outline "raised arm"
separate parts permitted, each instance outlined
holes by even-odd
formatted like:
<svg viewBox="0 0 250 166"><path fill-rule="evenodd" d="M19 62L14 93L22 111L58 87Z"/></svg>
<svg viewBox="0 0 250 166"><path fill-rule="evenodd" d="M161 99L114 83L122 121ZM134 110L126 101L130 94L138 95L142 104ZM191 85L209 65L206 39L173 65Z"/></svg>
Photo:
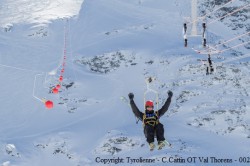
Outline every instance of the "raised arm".
<svg viewBox="0 0 250 166"><path fill-rule="evenodd" d="M160 117L165 114L165 111L166 113L170 105L172 96L173 96L173 94L170 90L168 93L168 98L165 103L162 107L162 108L158 110L158 116Z"/></svg>
<svg viewBox="0 0 250 166"><path fill-rule="evenodd" d="M133 99L134 98L134 94L133 93L129 93L128 95L130 100L130 105L132 109L133 112L138 119L142 121L143 117L143 113L139 110L135 103Z"/></svg>

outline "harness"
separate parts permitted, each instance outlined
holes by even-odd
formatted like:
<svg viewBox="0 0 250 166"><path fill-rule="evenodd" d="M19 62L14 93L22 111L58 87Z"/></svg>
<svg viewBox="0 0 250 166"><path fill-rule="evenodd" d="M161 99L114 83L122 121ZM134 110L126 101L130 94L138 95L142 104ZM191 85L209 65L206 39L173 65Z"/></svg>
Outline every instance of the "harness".
<svg viewBox="0 0 250 166"><path fill-rule="evenodd" d="M148 125L154 126L153 127L159 123L159 120L158 111L155 112L151 114L148 114L144 113L143 116L143 126Z"/></svg>

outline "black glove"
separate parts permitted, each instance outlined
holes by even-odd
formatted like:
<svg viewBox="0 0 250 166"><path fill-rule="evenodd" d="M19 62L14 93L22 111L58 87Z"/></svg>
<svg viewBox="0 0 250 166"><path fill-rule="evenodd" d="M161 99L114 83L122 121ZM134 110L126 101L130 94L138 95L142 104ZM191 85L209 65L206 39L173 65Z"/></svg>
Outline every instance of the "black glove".
<svg viewBox="0 0 250 166"><path fill-rule="evenodd" d="M168 95L171 99L173 95L173 92L172 91L168 91Z"/></svg>
<svg viewBox="0 0 250 166"><path fill-rule="evenodd" d="M128 96L131 101L132 99L133 101L134 95L133 93L129 93Z"/></svg>

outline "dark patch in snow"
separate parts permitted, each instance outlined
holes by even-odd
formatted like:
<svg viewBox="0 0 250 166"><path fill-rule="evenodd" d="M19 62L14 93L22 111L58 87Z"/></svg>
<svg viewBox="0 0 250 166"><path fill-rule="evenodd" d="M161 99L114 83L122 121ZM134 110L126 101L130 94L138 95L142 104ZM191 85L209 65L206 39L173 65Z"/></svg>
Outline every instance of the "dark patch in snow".
<svg viewBox="0 0 250 166"><path fill-rule="evenodd" d="M128 151L142 147L146 144L142 143L141 142L141 138L131 137L126 136L121 133L118 134L111 131L112 132L109 132L104 140L94 151L95 155L96 154L115 155L122 152L127 151Z"/></svg>
<svg viewBox="0 0 250 166"><path fill-rule="evenodd" d="M104 74L106 74L114 71L123 66L128 67L128 65L133 66L137 64L137 63L133 62L135 61L135 55L130 55L132 54L127 55L127 54L120 51L118 51L114 53L103 54L105 55L96 56L92 58L87 58L83 57L81 60L77 60L76 63L84 65L89 67L89 69L93 72Z"/></svg>

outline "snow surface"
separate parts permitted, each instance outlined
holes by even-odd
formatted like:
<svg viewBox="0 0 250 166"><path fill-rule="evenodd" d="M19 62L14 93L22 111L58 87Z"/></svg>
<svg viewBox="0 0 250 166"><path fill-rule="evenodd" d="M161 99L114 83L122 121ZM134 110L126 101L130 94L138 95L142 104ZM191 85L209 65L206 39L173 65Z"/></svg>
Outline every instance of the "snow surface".
<svg viewBox="0 0 250 166"><path fill-rule="evenodd" d="M236 159L249 155L250 121L249 104L250 81L249 72L250 66L248 53L249 49L242 47L212 57L217 70L213 75L205 76L205 66L199 61L208 57L194 53L191 47L201 48L201 38L190 38L188 48L183 47L182 27L183 17L190 16L190 0L90 0L66 0L48 1L24 0L20 1L6 0L0 2L0 27L2 27L0 34L0 70L1 74L0 99L0 163L4 166L31 166L54 165L69 166L104 165L95 161L96 157L107 158L127 157L136 158L143 157L159 160L153 165L164 165L161 161L162 157L180 157L184 158L198 156ZM143 106L143 94L146 89L145 78L150 76L157 78L150 86L160 92L159 105L163 104L167 97L167 91L172 90L174 94L169 111L160 119L165 128L165 135L169 142L173 144L173 148L167 148L150 152L144 136L141 123L137 124L130 108L120 98L132 91L135 95L135 101L141 110ZM209 30L209 41L213 44L232 38L237 34L241 34L250 30L245 28L232 29L231 20L228 19L214 23ZM60 72L64 46L64 29L69 33L66 41L67 51L67 58L63 86L58 95L51 94L50 88L55 86ZM54 101L54 109L46 110L43 103L33 97L34 80L37 74L34 91L37 97L49 99ZM175 165L201 165L201 163L188 164L172 164ZM249 19L244 22L245 27L249 26ZM238 40L233 44L238 44L242 42ZM243 39L249 42L249 37Z"/></svg>

